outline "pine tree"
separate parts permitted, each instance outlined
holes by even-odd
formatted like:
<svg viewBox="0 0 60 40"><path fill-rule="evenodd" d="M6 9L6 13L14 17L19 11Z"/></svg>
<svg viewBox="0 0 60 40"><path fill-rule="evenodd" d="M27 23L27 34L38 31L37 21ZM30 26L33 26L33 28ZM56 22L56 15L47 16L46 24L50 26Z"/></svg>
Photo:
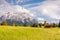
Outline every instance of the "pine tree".
<svg viewBox="0 0 60 40"><path fill-rule="evenodd" d="M59 22L59 28L60 26L60 20Z"/></svg>
<svg viewBox="0 0 60 40"><path fill-rule="evenodd" d="M46 25L46 21L44 21L44 28Z"/></svg>
<svg viewBox="0 0 60 40"><path fill-rule="evenodd" d="M42 27L42 23L39 23L39 27Z"/></svg>

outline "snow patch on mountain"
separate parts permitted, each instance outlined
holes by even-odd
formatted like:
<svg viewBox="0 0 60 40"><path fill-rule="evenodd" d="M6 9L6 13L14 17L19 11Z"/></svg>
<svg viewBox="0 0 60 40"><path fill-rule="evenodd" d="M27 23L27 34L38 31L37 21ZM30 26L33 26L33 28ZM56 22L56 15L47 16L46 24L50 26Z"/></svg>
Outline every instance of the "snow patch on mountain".
<svg viewBox="0 0 60 40"><path fill-rule="evenodd" d="M18 23L18 22L22 23L21 22L25 24L27 23L31 23L29 24L34 23L34 19L33 16L29 15L31 14L25 13L19 13L21 14L16 13L12 13L8 12L9 13L4 13L4 14L0 16L0 21L4 21L8 20L13 21Z"/></svg>

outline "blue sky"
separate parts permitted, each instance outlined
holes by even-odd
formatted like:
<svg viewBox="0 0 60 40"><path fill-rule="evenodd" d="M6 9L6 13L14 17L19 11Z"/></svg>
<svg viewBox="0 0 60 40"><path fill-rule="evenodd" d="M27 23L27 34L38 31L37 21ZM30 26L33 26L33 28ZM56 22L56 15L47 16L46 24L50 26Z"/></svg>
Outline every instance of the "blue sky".
<svg viewBox="0 0 60 40"><path fill-rule="evenodd" d="M25 12L31 12L29 14L33 15L34 18L40 21L45 21L45 20L49 22L51 21L55 21L60 20L60 0L0 0L0 13L1 11L6 12L10 11L13 12L20 12L18 11L22 12L20 11ZM3 5L3 6L2 7L2 5Z"/></svg>
<svg viewBox="0 0 60 40"><path fill-rule="evenodd" d="M44 1L46 0L33 0L25 2L20 2L17 4L22 5L31 4L35 3L39 3ZM12 3L16 5L17 0L13 0L14 3ZM11 0L6 0L7 2L11 3Z"/></svg>

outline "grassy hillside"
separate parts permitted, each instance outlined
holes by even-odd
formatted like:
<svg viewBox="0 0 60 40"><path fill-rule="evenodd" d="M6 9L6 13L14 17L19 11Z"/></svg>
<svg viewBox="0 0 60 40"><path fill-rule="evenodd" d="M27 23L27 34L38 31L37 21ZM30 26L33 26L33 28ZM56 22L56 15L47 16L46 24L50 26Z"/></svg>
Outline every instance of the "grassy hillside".
<svg viewBox="0 0 60 40"><path fill-rule="evenodd" d="M8 27L3 26L5 27L0 26L0 40L60 40L60 28L47 28L49 29L45 28L37 28L25 27L12 27L8 26Z"/></svg>

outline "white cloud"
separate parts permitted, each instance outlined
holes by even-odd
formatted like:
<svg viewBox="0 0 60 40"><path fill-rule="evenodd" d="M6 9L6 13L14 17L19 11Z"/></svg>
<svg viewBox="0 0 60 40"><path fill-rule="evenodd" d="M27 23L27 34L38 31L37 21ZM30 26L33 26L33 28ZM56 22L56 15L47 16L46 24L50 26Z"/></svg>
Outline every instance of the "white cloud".
<svg viewBox="0 0 60 40"><path fill-rule="evenodd" d="M31 13L29 14L34 17L35 15Z"/></svg>
<svg viewBox="0 0 60 40"><path fill-rule="evenodd" d="M44 21L44 18L39 18L36 20L40 21Z"/></svg>
<svg viewBox="0 0 60 40"><path fill-rule="evenodd" d="M29 13L29 10L26 9L18 5L17 5L13 7L16 13L16 10L18 12L20 12L25 13L23 12Z"/></svg>
<svg viewBox="0 0 60 40"><path fill-rule="evenodd" d="M6 0L0 0L0 5L4 4L5 5L9 5L8 1L7 3Z"/></svg>
<svg viewBox="0 0 60 40"><path fill-rule="evenodd" d="M47 1L47 0L41 3L39 3L39 5L35 7L30 8L30 10L33 12L37 12L35 13L41 14L54 19L60 19L60 1L55 0L57 1L51 1L53 0Z"/></svg>
<svg viewBox="0 0 60 40"><path fill-rule="evenodd" d="M39 3L34 3L32 4L27 4L22 6L25 7L27 8L37 6L41 4Z"/></svg>
<svg viewBox="0 0 60 40"><path fill-rule="evenodd" d="M0 0L0 4L12 4L12 6L15 2L18 6L18 4L24 2L22 3L30 1L32 0L10 0L10 3L9 3L5 0Z"/></svg>
<svg viewBox="0 0 60 40"><path fill-rule="evenodd" d="M0 0L1 4L0 2L0 12L24 12L28 13L30 11L18 5L10 5L9 3L4 0ZM25 0L21 0L19 1L23 1Z"/></svg>
<svg viewBox="0 0 60 40"><path fill-rule="evenodd" d="M32 0L17 0L17 2L23 2L30 1Z"/></svg>
<svg viewBox="0 0 60 40"><path fill-rule="evenodd" d="M0 12L4 12L4 13L8 12L12 12L17 13L15 12L25 13L29 13L29 10L26 9L18 5L12 6L14 5L5 6L7 5L0 5Z"/></svg>
<svg viewBox="0 0 60 40"><path fill-rule="evenodd" d="M38 23L44 23L44 18L37 18Z"/></svg>
<svg viewBox="0 0 60 40"><path fill-rule="evenodd" d="M49 21L52 23L59 23L59 21L53 20L54 21Z"/></svg>
<svg viewBox="0 0 60 40"><path fill-rule="evenodd" d="M9 12L18 13L28 13L32 16L34 16L34 14L31 14L30 11L18 5L12 5L8 3L4 0L0 0L1 1L0 6L0 13L5 13ZM23 0L21 0L21 1L22 1Z"/></svg>
<svg viewBox="0 0 60 40"><path fill-rule="evenodd" d="M11 4L14 4L14 1L17 3L15 4L19 4L19 3L31 1L32 0L15 0L11 0Z"/></svg>

